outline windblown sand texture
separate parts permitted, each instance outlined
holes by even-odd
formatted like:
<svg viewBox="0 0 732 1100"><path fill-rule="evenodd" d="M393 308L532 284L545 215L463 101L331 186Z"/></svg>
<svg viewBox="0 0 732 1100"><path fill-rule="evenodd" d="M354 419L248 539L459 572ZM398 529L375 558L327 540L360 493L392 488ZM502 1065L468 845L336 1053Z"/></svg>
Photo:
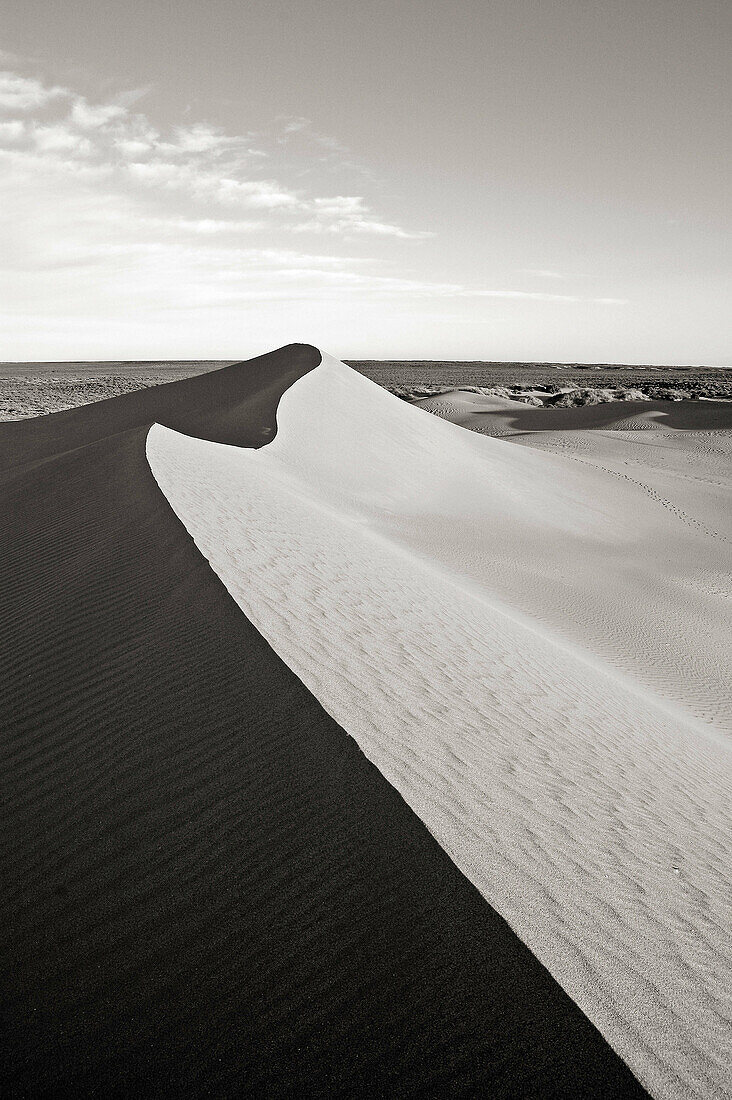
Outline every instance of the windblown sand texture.
<svg viewBox="0 0 732 1100"><path fill-rule="evenodd" d="M717 892L699 878L718 813L702 780L718 751L684 719L659 718L653 700L639 704L657 725L665 788L671 746L688 765L675 806L650 807L650 832L634 821L636 783L626 772L631 733L610 731L603 707L569 686L579 659L500 611L479 591L387 530L389 525L429 524L449 503L437 494L418 500L395 468L381 484L365 461L393 440L390 420L369 422L370 383L362 383L367 405L343 418L338 393L353 394L351 374L307 347L292 346L247 363L69 411L0 426L0 522L3 532L2 730L3 830L0 837L3 1034L1 1082L5 1096L342 1096L641 1097L645 1091L573 998L503 919L520 910L537 934L566 921L556 957L580 957L571 922L575 903L600 921L580 986L591 987L606 927L613 954L625 943L626 898L643 892L659 816L677 837L683 807L701 829L694 850L681 853L679 880L659 866L648 887L652 926L659 890L667 889L668 972L674 980L682 947L691 987L701 961L715 956ZM465 782L481 783L487 744L496 764L471 844L477 884L504 882L488 901L458 866L462 850L448 851L434 836L470 806ZM552 861L566 883L561 841L564 792L596 822L569 896L547 887L544 863ZM244 614L180 523L150 472L144 449L152 423L151 458L176 507L197 507L197 524L254 611ZM613 918L591 901L607 818L632 824L609 872L622 887ZM698 1031L692 1070L711 1096L716 1070L707 1045L720 1010L702 983L694 994L710 1020ZM398 403L399 423L420 425L397 452L406 474L423 430L471 436ZM577 725L572 715L598 723L594 761L579 728L579 755L564 779L556 768ZM630 706L628 691L599 668L591 674L623 716ZM544 706L532 696L531 677L546 677L547 662L560 675ZM428 782L436 783L422 818L407 805ZM562 707L557 749L543 741L547 719ZM523 802L535 788L545 797L544 818ZM409 747L423 715L424 758ZM617 1015L635 1039L633 1013L621 1003ZM491 817L500 842L486 848L484 821ZM301 448L306 439L327 465L319 470ZM361 721L346 730L333 717L337 710ZM280 447L270 449L282 396ZM298 402L319 418L296 424ZM468 718L462 740L455 738L455 715ZM275 653L291 625L303 630ZM509 699L486 694L498 681ZM519 464L528 451L504 446ZM541 778L556 775L555 799ZM488 720L476 734L476 706ZM518 739L510 761L504 744Z"/></svg>
<svg viewBox="0 0 732 1100"><path fill-rule="evenodd" d="M644 480L590 459L582 461L468 433L408 407L325 355L320 366L292 386L279 405L277 439L256 452L221 446L155 427L148 438L148 458L161 488L245 614L408 803L458 867L507 921L656 1097L722 1097L728 1084L724 1052L730 1021L727 857L729 849L729 624L722 595L729 549L724 468L693 491L694 512L674 495L677 479L651 458ZM727 443L705 436L699 448L707 455Z"/></svg>

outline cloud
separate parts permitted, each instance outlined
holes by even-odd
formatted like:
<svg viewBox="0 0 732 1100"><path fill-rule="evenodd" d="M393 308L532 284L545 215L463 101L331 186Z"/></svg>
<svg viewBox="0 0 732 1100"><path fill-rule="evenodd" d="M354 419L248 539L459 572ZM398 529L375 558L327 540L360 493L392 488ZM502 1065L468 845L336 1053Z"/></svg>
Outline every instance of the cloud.
<svg viewBox="0 0 732 1100"><path fill-rule="evenodd" d="M562 273L553 270L543 269L525 268L527 269L522 269L522 273L538 278L554 280L563 280L568 277Z"/></svg>
<svg viewBox="0 0 732 1100"><path fill-rule="evenodd" d="M361 161L348 146L338 139L317 129L310 119L300 116L281 115L275 119L274 139L276 144L286 147L287 151L299 154L304 161L303 174L326 171L331 174L347 175L360 181L367 181L371 186L378 181L372 169ZM262 138L266 140L267 135L263 133Z"/></svg>
<svg viewBox="0 0 732 1100"><path fill-rule="evenodd" d="M78 156L88 156L92 150L92 146L88 139L80 136L63 123L56 125L35 125L27 132L31 134L36 148L43 152L68 152Z"/></svg>
<svg viewBox="0 0 732 1100"><path fill-rule="evenodd" d="M46 87L38 80L26 77L7 71L1 71L0 76L0 109L8 111L29 111L45 106L54 100L70 96L68 90L57 86Z"/></svg>
<svg viewBox="0 0 732 1100"><path fill-rule="evenodd" d="M77 97L74 102L71 110L70 121L76 126L83 130L93 130L105 126L111 122L123 118L127 113L125 107L117 104L103 104L91 105L83 97Z"/></svg>
<svg viewBox="0 0 732 1100"><path fill-rule="evenodd" d="M393 237L405 240L424 240L435 236L433 231L408 231L394 224L380 222L370 218L355 219L350 225L344 226L344 231L367 235Z"/></svg>
<svg viewBox="0 0 732 1100"><path fill-rule="evenodd" d="M142 138L135 138L117 137L114 142L115 149L120 153L122 157L134 160L136 158L148 154L153 147L151 142Z"/></svg>
<svg viewBox="0 0 732 1100"><path fill-rule="evenodd" d="M18 156L26 155L26 168L92 180L125 194L135 188L164 205L177 200L197 208L180 214L190 221L231 222L231 213L219 215L215 209L268 213L277 232L326 234L330 237L417 240L432 236L429 232L407 229L373 213L363 196L350 194L323 197L261 172L261 159L265 154L251 133L230 134L206 122L177 125L164 134L143 114L128 109L135 96L129 93L110 102L94 103L84 96L8 72L2 87L8 103L32 116L25 121L11 118L0 130L0 155L14 149ZM289 139L298 134L307 134L308 150L290 151L283 169L300 180L319 159L323 150L345 155L349 152L335 140L315 130L307 118L287 118L278 120L279 133ZM63 117L44 115L44 109L61 95L70 101Z"/></svg>
<svg viewBox="0 0 732 1100"><path fill-rule="evenodd" d="M358 196L333 196L325 198L315 198L313 206L316 214L326 219L331 218L344 220L363 217L367 212L363 198Z"/></svg>
<svg viewBox="0 0 732 1100"><path fill-rule="evenodd" d="M250 220L226 220L205 218L195 219L180 217L178 218L147 218L145 224L160 229L206 236L249 233L263 228L266 223L262 221Z"/></svg>
<svg viewBox="0 0 732 1100"><path fill-rule="evenodd" d="M98 102L74 92L13 75L0 86L13 108L0 122L0 298L16 317L28 317L29 342L34 327L83 332L139 317L167 332L189 310L199 320L226 317L233 332L241 310L255 303L310 303L312 310L357 316L361 302L377 316L391 308L424 316L444 309L495 318L503 299L529 317L532 313L613 309L627 305L625 299L550 292L575 289L558 271L528 268L524 274L548 280L536 290L513 289L510 282L479 286L429 278L430 268L404 265L398 242L419 242L433 235L420 227L403 226L376 202L362 179L334 185L331 169L348 164L349 150L317 131L308 119L279 120L269 137L245 130L232 134L206 120L176 118L173 125L155 125L129 95ZM322 158L332 156L325 172Z"/></svg>
<svg viewBox="0 0 732 1100"><path fill-rule="evenodd" d="M312 124L309 119L302 117L295 117L281 116L284 124L282 128L284 136L296 133L300 133L306 130L312 130Z"/></svg>
<svg viewBox="0 0 732 1100"><path fill-rule="evenodd" d="M241 138L227 136L218 128L203 124L199 124L189 127L176 127L176 142L171 148L183 154L190 153L208 153L237 146Z"/></svg>
<svg viewBox="0 0 732 1100"><path fill-rule="evenodd" d="M339 196L324 198L315 198L310 206L312 217L294 227L295 232L329 233L334 234L391 237L407 240L421 240L434 236L432 232L420 231L408 231L397 225L381 222L373 217L363 198L359 196Z"/></svg>
<svg viewBox="0 0 732 1100"><path fill-rule="evenodd" d="M527 292L515 290L476 290L472 292L476 297L488 297L530 301L553 302L582 303L609 305L623 305L628 304L628 300L619 298L595 297L588 298L575 295L569 295L539 292Z"/></svg>
<svg viewBox="0 0 732 1100"><path fill-rule="evenodd" d="M10 121L0 122L0 147L7 143L13 145L23 140L26 134L24 121L15 119Z"/></svg>
<svg viewBox="0 0 732 1100"><path fill-rule="evenodd" d="M338 154L351 160L353 155L347 146L333 137L322 132L315 128L311 120L305 117L284 115L278 117L276 121L280 127L277 139L280 143L287 143L296 138L305 139L309 144L317 146L329 154Z"/></svg>
<svg viewBox="0 0 732 1100"><path fill-rule="evenodd" d="M11 111L0 123L0 298L15 318L27 317L41 331L68 331L76 317L79 332L98 330L102 318L163 317L189 309L237 309L249 302L312 301L437 294L440 287L382 274L389 238L417 236L375 214L364 197L356 194L324 195L316 186L302 183L331 142L308 131L304 142L263 160L260 135L227 132L203 120L162 128L134 108L133 96L98 102L76 93L10 74L2 86ZM345 239L384 241L374 257L344 247ZM311 221L322 248L300 248L302 224ZM268 151L275 154L279 146L273 139Z"/></svg>
<svg viewBox="0 0 732 1100"><path fill-rule="evenodd" d="M128 109L145 97L153 90L154 84L150 83L142 86L119 93L114 98L115 103Z"/></svg>
<svg viewBox="0 0 732 1100"><path fill-rule="evenodd" d="M240 179L223 176L196 162L183 164L160 158L148 161L134 161L124 166L124 171L132 181L153 189L182 192L197 200L214 201L224 205L267 210L297 208L302 204L296 193L284 189L274 180L264 180Z"/></svg>
<svg viewBox="0 0 732 1100"><path fill-rule="evenodd" d="M513 290L475 290L476 296L532 301L579 302L583 300L579 296L537 292L528 292Z"/></svg>
<svg viewBox="0 0 732 1100"><path fill-rule="evenodd" d="M4 65L19 67L23 65L24 59L19 55L10 51L0 48L0 63Z"/></svg>
<svg viewBox="0 0 732 1100"><path fill-rule="evenodd" d="M255 208L272 210L302 207L303 203L297 194L284 188L275 181L269 180L241 180L226 178L217 181L207 177L202 177L197 184L207 190L211 188L213 194L223 203L240 203Z"/></svg>

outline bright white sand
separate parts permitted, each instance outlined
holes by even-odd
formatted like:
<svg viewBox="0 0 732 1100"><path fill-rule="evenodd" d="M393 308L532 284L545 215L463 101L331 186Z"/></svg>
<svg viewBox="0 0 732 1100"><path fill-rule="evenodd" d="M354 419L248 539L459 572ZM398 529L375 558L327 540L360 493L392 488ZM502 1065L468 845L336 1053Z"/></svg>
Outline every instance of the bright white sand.
<svg viewBox="0 0 732 1100"><path fill-rule="evenodd" d="M721 732L731 719L725 691L724 564L727 551L713 489L700 510L650 492L660 471L628 479L593 460L579 461L467 432L405 404L325 355L323 364L297 382L282 398L274 443L255 452L194 440L155 425L148 438L148 458L162 490L239 605L277 651L403 796L458 865L590 1017L650 1091L658 1097L725 1096L724 1049L729 1027L728 902L730 743Z"/></svg>

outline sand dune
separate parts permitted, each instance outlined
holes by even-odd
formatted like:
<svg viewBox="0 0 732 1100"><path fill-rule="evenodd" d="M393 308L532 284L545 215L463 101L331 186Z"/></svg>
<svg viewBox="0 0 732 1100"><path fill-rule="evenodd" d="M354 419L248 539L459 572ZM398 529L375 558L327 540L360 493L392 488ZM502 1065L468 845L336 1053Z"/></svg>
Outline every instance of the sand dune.
<svg viewBox="0 0 732 1100"><path fill-rule="evenodd" d="M156 431L167 476L198 499L206 470L188 470L190 457L204 447L213 497L199 502L201 520L223 537L234 532L232 569L252 547L271 564L247 588L280 632L302 612L324 615L320 632L347 633L358 585L340 610L312 597L306 609L295 600L281 605L281 572L301 565L312 578L314 551L325 553L325 580L352 547L354 563L343 562L342 588L352 569L370 583L383 553L400 564L405 587L386 617L407 602L407 648L422 616L443 615L446 579L425 586L422 568L377 532L364 538L372 520L323 489L327 472L314 469L309 501L298 480L292 506L303 510L302 543L284 508L291 461L249 451L274 438L277 406L321 361L316 349L296 346L209 375L30 421L0 426L0 521L3 527L2 762L4 793L0 934L3 950L2 1092L9 1096L78 1095L630 1097L645 1093L584 1013L460 870L387 778L373 765L230 597L159 491L144 456L151 423L242 449L221 450ZM368 679L389 689L403 654L398 634L371 623L372 634L353 634ZM340 659L323 637L322 663L313 659L313 623L300 635L309 671L329 687L341 681L349 708L355 686L327 661ZM228 493L242 470L259 470L250 530L241 531L243 500ZM433 724L455 696L451 663L436 681L445 701L427 693ZM401 669L411 695L425 690L426 658ZM516 700L505 703L530 740L519 663ZM467 612L454 644L480 647ZM381 508L384 489L364 479L359 492ZM332 426L347 455L352 424L335 418ZM384 732L399 714L381 689ZM714 947L710 940L690 949L691 968ZM472 693L476 673L460 662L465 695ZM528 896L540 907L546 895L539 876ZM405 509L404 494L394 486L393 509ZM363 592L362 617L374 606L371 592ZM348 528L352 532L339 551L332 539ZM459 606L477 602L451 586ZM233 463L231 475L221 476L220 455Z"/></svg>
<svg viewBox="0 0 732 1100"><path fill-rule="evenodd" d="M455 389L418 401L419 407L460 425L488 435L500 436L526 431L609 429L637 430L652 429L697 430L732 430L732 402L725 400L683 401L653 400L626 400L568 408L537 408L505 397L484 395L467 390Z"/></svg>
<svg viewBox="0 0 732 1100"><path fill-rule="evenodd" d="M148 436L148 458L161 488L244 613L410 805L463 873L507 920L656 1097L724 1096L723 1038L729 1025L725 878L730 780L727 626L721 597L729 536L723 529L725 480L716 464L694 511L698 487L679 504L675 489L684 480L650 461L642 478L595 454L582 461L468 433L404 405L328 357L292 387L281 400L275 441L256 452L221 446L155 427Z"/></svg>
<svg viewBox="0 0 732 1100"><path fill-rule="evenodd" d="M692 715L727 733L731 729L730 670L729 558L732 539L729 474L732 467L732 430L717 428L722 402L665 404L666 413L647 412L650 402L639 403L637 415L622 417L622 404L558 410L512 409L509 418L463 416L465 408L498 400L467 393L437 411L441 417L485 433L485 418L494 426L487 430L522 446L570 460L559 464L557 475L563 485L574 485L575 500L601 500L607 511L607 525L598 547L581 538L541 568L547 584L533 584L515 559L509 562L496 588L516 607L525 608L565 638L577 640L660 693L686 705ZM534 530L533 567L547 557L546 531ZM633 535L620 552L608 552L625 526ZM610 428L592 427L593 418L614 413ZM599 480L582 486L582 473L599 475ZM703 427L694 430L687 425L704 421L705 408L712 409ZM572 481L571 464L578 476Z"/></svg>

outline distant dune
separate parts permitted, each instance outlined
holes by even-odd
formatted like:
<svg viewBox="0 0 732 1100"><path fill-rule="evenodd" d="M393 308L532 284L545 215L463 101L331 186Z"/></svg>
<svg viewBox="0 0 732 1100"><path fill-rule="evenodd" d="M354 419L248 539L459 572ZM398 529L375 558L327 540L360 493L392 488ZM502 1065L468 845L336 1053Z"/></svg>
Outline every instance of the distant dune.
<svg viewBox="0 0 732 1100"><path fill-rule="evenodd" d="M644 401L645 431L623 431L617 422L575 422L608 405L554 411L480 406L449 395L430 417L309 346L294 345L247 363L45 417L0 425L0 504L8 540L2 641L6 825L2 842L6 1022L3 1074L7 1094L287 1096L722 1097L725 1089L725 860L729 845L729 647L725 612L730 434L711 421L693 428L659 420ZM535 431L520 418L563 414L574 426ZM486 416L487 438L443 420Z"/></svg>
<svg viewBox="0 0 732 1100"><path fill-rule="evenodd" d="M732 430L732 400L681 401L625 400L589 402L573 407L535 407L507 397L486 395L456 388L420 401L420 407L462 426L484 434L497 436L527 431L573 431L593 429L642 430L647 428L685 430Z"/></svg>

